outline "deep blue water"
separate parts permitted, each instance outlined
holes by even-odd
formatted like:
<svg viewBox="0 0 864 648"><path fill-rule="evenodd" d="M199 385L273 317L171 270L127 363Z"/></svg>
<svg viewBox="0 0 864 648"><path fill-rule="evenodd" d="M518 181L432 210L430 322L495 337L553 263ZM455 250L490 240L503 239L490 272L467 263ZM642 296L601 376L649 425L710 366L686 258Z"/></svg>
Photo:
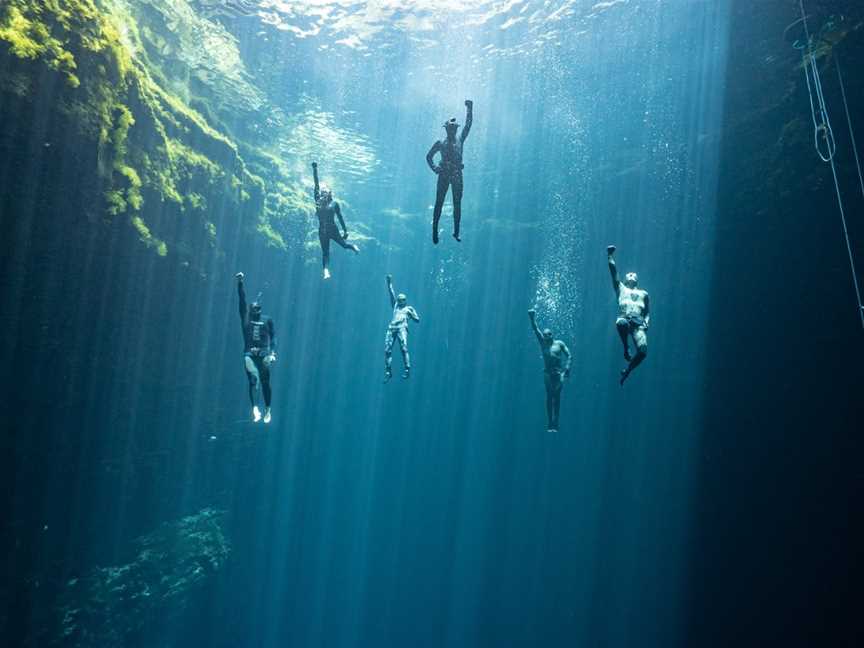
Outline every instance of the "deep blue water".
<svg viewBox="0 0 864 648"><path fill-rule="evenodd" d="M282 350L276 385L275 423L268 431L245 427L234 435L266 435L266 452L219 478L243 495L242 531L253 549L237 577L246 586L231 613L253 621L249 645L276 645L287 637L301 645L598 645L667 644L681 642L691 459L698 446L699 412L717 172L717 140L706 137L720 118L727 39L724 11L702 4L685 7L620 7L620 13L596 18L601 27L579 39L568 26L563 48L512 59L470 60L478 44L461 42L458 27L444 36L454 48L442 62L403 43L397 55L357 60L319 53L313 67L297 66L324 110L348 113L378 162L360 170L339 143L310 153L344 204L349 227L360 221L375 239L358 258L335 249L332 282L322 286L315 263L290 262L280 267L245 267L253 292L259 284L280 331ZM463 120L463 98L475 100L475 123L465 149L464 243L458 245L445 234L437 248L430 245L428 224L435 183L422 161L443 120L454 114ZM655 303L650 358L624 390L617 385L621 351L613 325L615 303L605 263L605 246L617 243L623 270L637 268ZM540 322L564 338L574 353L573 377L564 390L561 433L546 434L541 360L525 312L536 304ZM423 317L409 334L415 372L410 381L381 385L383 330L390 316L383 275L389 272ZM237 342L232 284L226 275L216 345L228 357ZM232 392L242 395L243 377L237 362L221 369ZM224 415L241 416L238 395ZM227 459L232 451L218 447L212 452ZM615 609L615 624L602 620Z"/></svg>
<svg viewBox="0 0 864 648"><path fill-rule="evenodd" d="M335 5L274 4L265 16L229 20L245 70L279 112L275 147L311 200L311 161L317 160L362 251L357 257L333 245L331 281L322 281L314 225L285 252L264 248L222 204L212 206L220 254L204 253L195 272L134 249L123 234L64 240L31 221L41 202L62 206L63 195L39 198L39 180L27 179L17 208L8 278L6 366L25 365L23 380L8 369L9 400L8 544L27 603L6 606L36 620L44 601L32 583L40 577L56 587L73 575L128 559L129 541L163 522L208 507L226 510L231 557L176 620L153 623L143 646L633 646L766 645L746 625L764 600L782 596L783 568L736 617L734 567L762 515L750 512L735 526L750 497L782 486L758 482L760 463L722 464L762 432L777 445L764 461L777 460L795 420L758 409L816 388L804 382L764 398L734 388L774 389L770 361L753 366L772 334L758 328L777 314L758 292L737 249L760 261L730 178L739 164L734 136L743 93L758 93L759 78L740 76L756 40L736 41L752 20L728 2L626 2L453 4L447 18L439 5L406 3L381 16L350 2L342 24ZM279 341L272 425L250 424L233 274L239 270L274 320ZM440 246L429 241L435 178L423 161L447 117L464 118L464 99L474 100L474 125L465 146L462 244L449 238L451 212L445 207ZM604 250L616 243L620 271L636 270L653 303L648 358L622 389L617 381L622 359ZM572 378L564 386L560 433L546 433L542 360L526 314L529 307L573 352ZM413 375L404 382L397 350L394 380L382 385L384 335L391 311L384 279L389 272L423 319L410 330ZM834 221L817 241L838 289L824 305L840 339L854 339L846 271ZM755 16L774 29L766 51L786 46L774 33L795 18L793 2ZM825 388L834 398L835 432L848 444L853 397ZM783 350L813 338L814 325L780 338ZM35 343L25 335L32 319L49 327L48 342ZM757 233L762 242L783 229L780 217ZM821 418L816 406L800 413L802 430ZM718 591L728 612L726 617L709 614ZM748 326L738 323L737 297L749 306ZM798 483L798 463L777 479ZM839 384L861 378L853 362ZM785 233L790 246L808 234ZM768 243L771 261L785 261Z"/></svg>

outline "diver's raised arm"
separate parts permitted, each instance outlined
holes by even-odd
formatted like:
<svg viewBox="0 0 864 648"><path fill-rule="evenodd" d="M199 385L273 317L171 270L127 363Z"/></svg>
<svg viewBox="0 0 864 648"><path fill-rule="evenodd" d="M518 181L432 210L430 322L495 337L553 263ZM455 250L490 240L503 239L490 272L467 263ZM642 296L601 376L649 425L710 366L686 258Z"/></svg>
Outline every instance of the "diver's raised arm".
<svg viewBox="0 0 864 648"><path fill-rule="evenodd" d="M609 269L612 281L613 288L617 296L620 292L620 282L617 273L617 267L614 258L614 254L617 248L613 245L607 246L607 257Z"/></svg>
<svg viewBox="0 0 864 648"><path fill-rule="evenodd" d="M434 160L434 156L436 152L440 151L441 146L440 141L436 141L432 146L426 156L426 160L429 167L434 173L439 174L440 172L440 167L436 166Z"/></svg>
<svg viewBox="0 0 864 648"><path fill-rule="evenodd" d="M316 203L319 202L320 196L320 190L318 172L318 167L317 162L312 162L313 175L314 185L314 198Z"/></svg>
<svg viewBox="0 0 864 648"><path fill-rule="evenodd" d="M473 122L473 100L465 100L466 112L466 121L464 126L462 130L461 137L462 143L466 140L470 132L471 127Z"/></svg>
<svg viewBox="0 0 864 648"><path fill-rule="evenodd" d="M543 337L541 332L535 320L536 314L535 310L532 307L528 312L529 319L531 323L532 329L539 342L542 344Z"/></svg>
<svg viewBox="0 0 864 648"><path fill-rule="evenodd" d="M241 319L241 323L245 326L248 313L245 293L244 280L244 273L239 272L234 276L237 280L239 304L239 314Z"/></svg>
<svg viewBox="0 0 864 648"><path fill-rule="evenodd" d="M391 305L391 307L394 307L396 303L396 295L392 283L392 275L386 275L386 280L388 288Z"/></svg>

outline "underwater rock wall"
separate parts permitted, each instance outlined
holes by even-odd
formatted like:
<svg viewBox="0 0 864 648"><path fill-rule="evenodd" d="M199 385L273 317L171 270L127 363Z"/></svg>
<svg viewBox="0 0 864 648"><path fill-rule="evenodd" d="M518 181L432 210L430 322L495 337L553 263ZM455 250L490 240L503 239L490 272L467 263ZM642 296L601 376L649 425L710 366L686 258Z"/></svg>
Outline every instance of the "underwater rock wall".
<svg viewBox="0 0 864 648"><path fill-rule="evenodd" d="M57 610L57 632L51 643L81 647L108 648L133 645L149 625L163 627L183 612L191 594L222 567L230 554L231 548L223 532L224 511L205 509L193 515L165 524L134 542L135 558L124 565L96 568L85 577L71 579L62 593ZM154 636L151 626L148 636Z"/></svg>
<svg viewBox="0 0 864 648"><path fill-rule="evenodd" d="M201 265L200 249L220 250L219 214L240 221L245 229L257 232L266 243L285 250L287 230L306 216L301 198L274 158L258 148L252 136L241 142L227 133L227 123L256 123L255 114L266 107L266 99L244 72L233 38L220 25L196 16L185 1L152 0L130 3L120 0L9 0L0 11L0 148L12 169L17 158L23 163L39 147L76 157L68 178L48 177L38 191L74 187L90 223L131 224L141 242L160 256L178 254L186 263Z"/></svg>

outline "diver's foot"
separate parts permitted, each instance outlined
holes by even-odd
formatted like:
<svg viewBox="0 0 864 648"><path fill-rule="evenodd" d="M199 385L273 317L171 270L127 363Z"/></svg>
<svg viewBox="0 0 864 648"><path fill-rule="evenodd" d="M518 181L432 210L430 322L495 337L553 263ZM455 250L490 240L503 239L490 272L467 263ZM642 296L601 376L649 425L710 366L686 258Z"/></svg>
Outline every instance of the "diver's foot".
<svg viewBox="0 0 864 648"><path fill-rule="evenodd" d="M632 358L632 357L629 350L630 349L625 347L624 352L624 357L625 361L630 362Z"/></svg>
<svg viewBox="0 0 864 648"><path fill-rule="evenodd" d="M407 380L410 376L410 367L406 367L403 371L402 374L402 378Z"/></svg>
<svg viewBox="0 0 864 648"><path fill-rule="evenodd" d="M432 238L433 244L437 245L439 241L439 235L437 229L433 229Z"/></svg>
<svg viewBox="0 0 864 648"><path fill-rule="evenodd" d="M326 280L331 278L331 274L329 270L325 268L323 271L323 279Z"/></svg>
<svg viewBox="0 0 864 648"><path fill-rule="evenodd" d="M629 376L629 372L630 373L628 369L625 369L621 371L621 376L619 382L619 384L623 386L624 382L626 381Z"/></svg>
<svg viewBox="0 0 864 648"><path fill-rule="evenodd" d="M265 424L269 424L272 420L270 407L266 407L265 410L263 418L263 423Z"/></svg>
<svg viewBox="0 0 864 648"><path fill-rule="evenodd" d="M460 238L458 233L453 233L453 237L457 242L461 242L461 238Z"/></svg>
<svg viewBox="0 0 864 648"><path fill-rule="evenodd" d="M257 423L261 420L262 416L260 410L257 405L253 407L252 412L253 422Z"/></svg>
<svg viewBox="0 0 864 648"><path fill-rule="evenodd" d="M385 372L385 376L383 382L385 383L389 382L392 377L392 371L388 369Z"/></svg>
<svg viewBox="0 0 864 648"><path fill-rule="evenodd" d="M559 429L555 428L551 428L551 427L547 429L547 433L557 433Z"/></svg>

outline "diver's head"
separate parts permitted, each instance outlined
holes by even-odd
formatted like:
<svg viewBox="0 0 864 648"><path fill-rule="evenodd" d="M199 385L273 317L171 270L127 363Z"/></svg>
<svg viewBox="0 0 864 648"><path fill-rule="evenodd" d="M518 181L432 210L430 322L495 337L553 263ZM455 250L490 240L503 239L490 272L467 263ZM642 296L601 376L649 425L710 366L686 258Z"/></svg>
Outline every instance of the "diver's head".
<svg viewBox="0 0 864 648"><path fill-rule="evenodd" d="M451 118L443 124L443 126L447 133L448 137L455 137L456 134L459 127L459 125L456 118Z"/></svg>
<svg viewBox="0 0 864 648"><path fill-rule="evenodd" d="M399 293L401 294L398 294L396 299L397 303L398 306L403 307L407 304L407 296L403 293Z"/></svg>
<svg viewBox="0 0 864 648"><path fill-rule="evenodd" d="M624 285L631 289L636 287L638 283L638 277L637 273L633 272L628 272L625 276Z"/></svg>
<svg viewBox="0 0 864 648"><path fill-rule="evenodd" d="M333 198L332 191L327 185L321 185L319 192L319 203L323 205L327 205L331 202Z"/></svg>
<svg viewBox="0 0 864 648"><path fill-rule="evenodd" d="M249 305L249 310L250 320L255 321L260 321L262 311L261 304L257 301L256 301Z"/></svg>
<svg viewBox="0 0 864 648"><path fill-rule="evenodd" d="M553 334L551 330L547 328L543 330L542 334L543 336L544 342L551 344L553 341Z"/></svg>

